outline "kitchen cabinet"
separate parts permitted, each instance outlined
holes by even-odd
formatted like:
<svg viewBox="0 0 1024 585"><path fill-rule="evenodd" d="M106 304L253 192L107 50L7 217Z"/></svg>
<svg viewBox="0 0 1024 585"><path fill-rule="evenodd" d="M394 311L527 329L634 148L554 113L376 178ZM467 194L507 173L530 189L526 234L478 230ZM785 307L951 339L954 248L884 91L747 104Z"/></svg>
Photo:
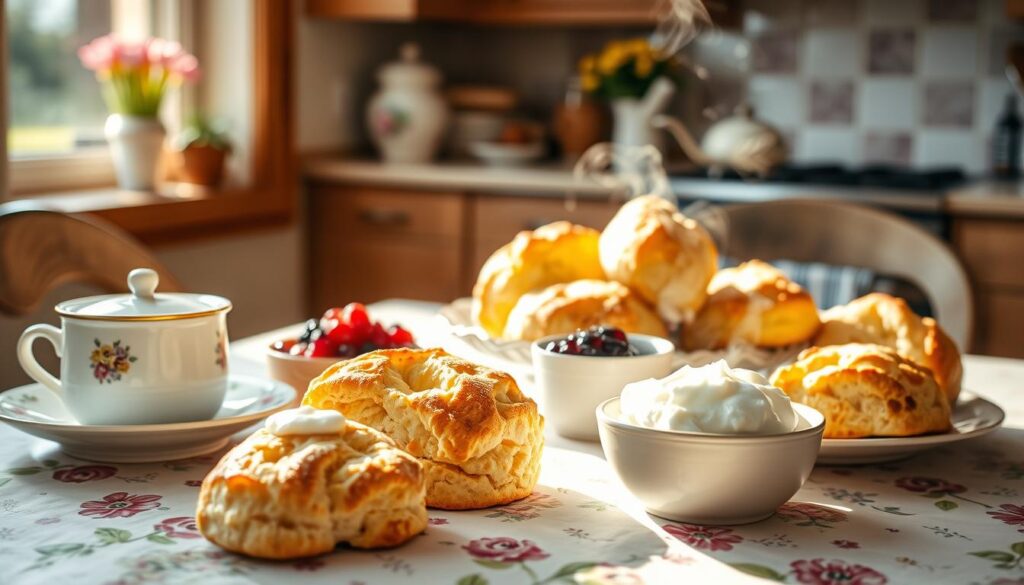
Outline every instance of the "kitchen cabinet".
<svg viewBox="0 0 1024 585"><path fill-rule="evenodd" d="M618 201L588 199L579 201L569 210L563 198L523 197L375 188L341 185L313 184L310 189L309 222L310 293L309 298L311 315L354 300L369 302L398 297L447 302L470 294L480 268L492 252L511 240L518 232L559 220L567 220L601 229L617 211Z"/></svg>
<svg viewBox="0 0 1024 585"><path fill-rule="evenodd" d="M1005 5L1005 10L1008 17L1012 19L1020 20L1024 20L1024 0L1006 0Z"/></svg>
<svg viewBox="0 0 1024 585"><path fill-rule="evenodd" d="M1024 220L1018 220L972 217L956 217L952 224L953 244L971 277L975 289L976 307L975 341L972 350L976 353L1024 359L1024 272L1020 266L1020 250L1024 249Z"/></svg>
<svg viewBox="0 0 1024 585"><path fill-rule="evenodd" d="M651 25L655 23L655 9L663 4L661 0L306 0L306 11L314 17L370 21L403 21L438 20L454 22L509 25ZM742 22L742 0L703 0L716 26L722 28L737 28Z"/></svg>
<svg viewBox="0 0 1024 585"><path fill-rule="evenodd" d="M466 293L459 284L463 283L466 204L464 195L457 193L427 193L349 186L313 186L309 209L310 307L313 315L354 300L369 302L398 297L447 302Z"/></svg>

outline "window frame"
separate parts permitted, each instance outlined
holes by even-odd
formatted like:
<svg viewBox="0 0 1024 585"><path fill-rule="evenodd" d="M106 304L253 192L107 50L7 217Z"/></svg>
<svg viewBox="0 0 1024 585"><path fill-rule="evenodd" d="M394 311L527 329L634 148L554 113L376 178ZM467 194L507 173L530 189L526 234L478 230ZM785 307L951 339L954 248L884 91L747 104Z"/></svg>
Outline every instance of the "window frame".
<svg viewBox="0 0 1024 585"><path fill-rule="evenodd" d="M292 222L296 214L297 182L294 137L292 65L295 13L291 3L277 0L253 0L253 59L250 179L245 187L197 191L183 194L126 192L113 188L81 192L67 198L51 193L41 197L17 197L18 204L34 203L41 207L72 213L87 212L112 223L149 244L208 237L212 234ZM6 106L6 92L2 92L0 106ZM0 153L7 158L5 143ZM0 10L0 24L6 25ZM6 42L2 54L6 60Z"/></svg>

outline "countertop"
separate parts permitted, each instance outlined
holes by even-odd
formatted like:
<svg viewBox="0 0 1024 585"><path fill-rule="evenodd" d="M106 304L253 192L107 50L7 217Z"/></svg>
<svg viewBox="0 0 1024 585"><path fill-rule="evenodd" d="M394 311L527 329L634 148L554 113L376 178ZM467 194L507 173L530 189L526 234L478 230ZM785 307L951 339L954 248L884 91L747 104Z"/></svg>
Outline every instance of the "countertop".
<svg viewBox="0 0 1024 585"><path fill-rule="evenodd" d="M572 193L579 197L607 197L617 193L617 189L574 176L571 166L553 163L521 168L494 168L468 162L446 162L427 164L388 164L373 160L318 157L306 161L303 172L307 179L320 182L418 189L426 191L452 190L509 195L552 197ZM728 181L687 178L671 178L670 183L677 196L686 199L702 199L723 203L762 201L787 198L820 198L865 203L899 211L925 213L943 213L968 216L992 216L1024 219L1024 181L1007 183L978 179L947 191L923 191L862 187Z"/></svg>

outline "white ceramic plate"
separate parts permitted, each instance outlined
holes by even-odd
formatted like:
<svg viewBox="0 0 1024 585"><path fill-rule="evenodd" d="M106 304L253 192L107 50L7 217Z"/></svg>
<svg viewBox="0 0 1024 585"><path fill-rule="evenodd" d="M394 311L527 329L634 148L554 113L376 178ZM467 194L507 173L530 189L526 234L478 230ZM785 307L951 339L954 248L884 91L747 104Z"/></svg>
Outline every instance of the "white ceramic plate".
<svg viewBox="0 0 1024 585"><path fill-rule="evenodd" d="M983 398L968 392L962 392L952 415L954 429L948 433L901 438L831 439L823 439L817 460L817 464L859 464L878 463L903 459L922 451L938 446L977 438L996 430L1003 422L1005 413L999 406Z"/></svg>
<svg viewBox="0 0 1024 585"><path fill-rule="evenodd" d="M473 323L471 310L472 298L460 298L441 308L440 315L449 322L451 334L476 351L504 360L511 367L523 366L531 367L531 342L514 340L508 341L492 339L481 327ZM702 366L724 358L730 366L757 370L769 375L779 365L793 361L799 352L807 346L804 344L769 350L748 346L735 345L723 350L704 350L689 352L675 351L672 368L678 368L684 365Z"/></svg>
<svg viewBox="0 0 1024 585"><path fill-rule="evenodd" d="M213 419L186 423L140 425L83 425L75 421L58 398L39 384L32 384L8 390L0 394L0 419L21 431L40 438L57 442L69 456L95 461L122 463L152 462L188 458L213 452L225 446L232 435L289 406L297 394L293 388L280 382L248 376L231 375L225 402Z"/></svg>

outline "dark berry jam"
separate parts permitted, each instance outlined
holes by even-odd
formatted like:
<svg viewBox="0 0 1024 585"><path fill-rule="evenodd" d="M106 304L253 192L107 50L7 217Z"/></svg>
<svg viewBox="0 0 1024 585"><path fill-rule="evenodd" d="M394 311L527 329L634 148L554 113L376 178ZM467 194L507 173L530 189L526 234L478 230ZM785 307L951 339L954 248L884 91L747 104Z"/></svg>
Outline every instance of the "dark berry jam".
<svg viewBox="0 0 1024 585"><path fill-rule="evenodd" d="M545 347L546 350L556 353L572 355L604 357L624 357L640 355L638 350L629 343L625 332L619 329L602 326L595 326L585 330L579 330L561 339L548 342Z"/></svg>

